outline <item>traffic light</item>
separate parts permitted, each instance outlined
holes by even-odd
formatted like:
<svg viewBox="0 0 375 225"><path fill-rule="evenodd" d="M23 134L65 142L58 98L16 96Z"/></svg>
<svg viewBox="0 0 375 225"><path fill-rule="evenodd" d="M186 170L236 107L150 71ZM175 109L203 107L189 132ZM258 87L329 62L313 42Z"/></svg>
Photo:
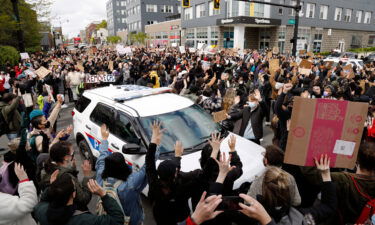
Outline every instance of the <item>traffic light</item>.
<svg viewBox="0 0 375 225"><path fill-rule="evenodd" d="M220 8L220 0L214 0L213 2L214 6L212 7L216 10L219 10Z"/></svg>
<svg viewBox="0 0 375 225"><path fill-rule="evenodd" d="M189 7L190 7L190 0L182 0L182 7L186 8Z"/></svg>

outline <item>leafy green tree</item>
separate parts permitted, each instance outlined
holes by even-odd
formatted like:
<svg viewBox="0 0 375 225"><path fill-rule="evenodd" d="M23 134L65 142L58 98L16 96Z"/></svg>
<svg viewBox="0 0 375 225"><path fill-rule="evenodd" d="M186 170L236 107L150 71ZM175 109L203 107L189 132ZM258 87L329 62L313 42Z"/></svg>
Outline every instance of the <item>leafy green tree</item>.
<svg viewBox="0 0 375 225"><path fill-rule="evenodd" d="M122 39L120 38L122 37L116 36L108 36L107 38L107 42L113 44L119 43Z"/></svg>
<svg viewBox="0 0 375 225"><path fill-rule="evenodd" d="M147 39L149 38L147 34L143 32L139 32L135 34L133 33L130 34L130 39L133 44L135 43L144 45Z"/></svg>
<svg viewBox="0 0 375 225"><path fill-rule="evenodd" d="M41 36L39 32L41 28L41 24L37 21L37 15L36 11L32 9L32 5L25 2L25 0L19 0L18 4L21 23L19 24L16 21L13 11L12 4L10 0L0 0L0 45L9 45L18 48L17 31L20 25L22 30L23 30L25 47L27 50L31 50L35 51L40 49L40 44Z"/></svg>
<svg viewBox="0 0 375 225"><path fill-rule="evenodd" d="M13 65L17 64L20 58L20 55L18 51L14 47L10 46L0 46L0 65L4 65L9 63L9 64Z"/></svg>
<svg viewBox="0 0 375 225"><path fill-rule="evenodd" d="M102 28L107 28L107 21L106 20L102 20L102 22L96 26L96 30L98 30Z"/></svg>

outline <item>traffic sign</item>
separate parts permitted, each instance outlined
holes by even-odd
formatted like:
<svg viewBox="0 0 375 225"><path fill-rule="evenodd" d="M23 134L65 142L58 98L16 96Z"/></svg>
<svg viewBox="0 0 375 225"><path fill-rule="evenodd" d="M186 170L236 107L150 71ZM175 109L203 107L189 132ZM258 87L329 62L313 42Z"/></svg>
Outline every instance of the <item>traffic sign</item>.
<svg viewBox="0 0 375 225"><path fill-rule="evenodd" d="M289 25L295 25L295 19L289 19L288 22Z"/></svg>

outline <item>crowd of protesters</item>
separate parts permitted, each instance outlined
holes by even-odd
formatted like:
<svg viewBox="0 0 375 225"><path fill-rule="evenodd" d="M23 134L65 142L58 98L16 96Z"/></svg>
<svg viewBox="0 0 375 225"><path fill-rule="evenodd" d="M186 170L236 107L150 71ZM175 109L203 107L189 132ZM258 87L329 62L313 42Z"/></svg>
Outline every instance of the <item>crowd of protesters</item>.
<svg viewBox="0 0 375 225"><path fill-rule="evenodd" d="M152 204L153 217L157 225L195 225L204 224L237 225L260 224L264 225L285 224L375 224L375 63L368 63L361 68L353 67L354 75L348 76L343 69L345 63L340 61L337 65L327 65L321 57L306 56L312 63L310 74L299 74L298 64L304 56L297 57L247 50L241 52L224 50L215 53L198 51L181 53L177 48L156 49L144 48L133 48L131 54L119 55L116 50L106 47L102 49L94 48L84 48L71 51L63 50L32 54L29 59L22 60L18 65L1 65L0 80L0 115L1 135L6 135L9 141L0 170L0 224L30 224L53 225L76 224L122 224L139 225L144 223L145 216L141 199L142 192L148 184L148 197ZM152 125L152 136L145 159L145 164L136 172L126 164L123 153L108 151L109 124L101 125L100 154L94 166L85 159L81 165L76 165L73 144L69 141L73 127L59 128L59 115L69 102L75 103L85 90L109 83L87 83L85 77L102 73L116 77L113 84L135 84L152 88L170 87L174 93L187 97L211 114L226 109L228 118L220 123L224 128L258 144L262 143L264 126L270 126L274 134L271 145L265 146L263 163L266 170L253 181L244 182L239 189L234 189L234 183L243 173L242 166L248 162L242 161L236 151L236 136L230 136L228 143L230 151L227 155L219 149L224 137L214 133L201 151L200 168L189 172L179 171L184 148L179 140L174 145L175 156L156 165L159 146L163 138L163 121L155 121ZM368 115L359 149L356 167L352 170L330 169L330 159L327 155L317 156L314 161L317 167L303 167L284 164L284 157L295 96L306 98L321 98L365 102L369 103ZM228 106L225 97L229 92L234 90L233 103ZM41 76L36 72L41 66L51 71L47 76ZM92 201L97 201L95 209L90 211L87 205ZM279 67L271 69L270 61L277 59ZM80 166L83 176L78 176Z"/></svg>

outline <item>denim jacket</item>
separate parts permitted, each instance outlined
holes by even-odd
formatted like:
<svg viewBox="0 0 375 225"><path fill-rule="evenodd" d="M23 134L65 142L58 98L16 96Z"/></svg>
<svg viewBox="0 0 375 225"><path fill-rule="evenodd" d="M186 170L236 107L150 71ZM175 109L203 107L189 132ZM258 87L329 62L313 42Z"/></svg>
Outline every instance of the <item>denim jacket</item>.
<svg viewBox="0 0 375 225"><path fill-rule="evenodd" d="M138 225L142 223L144 219L144 214L141 202L140 194L147 184L145 165L137 172L133 172L117 189L117 192L123 209L126 216L130 216L130 225ZM97 172L96 175L96 180L101 187L103 184L102 174L104 170L105 166L105 158L111 154L108 150L108 140L103 140L100 145L100 154L95 167ZM108 178L107 181L111 183L114 183L118 180L114 178Z"/></svg>

